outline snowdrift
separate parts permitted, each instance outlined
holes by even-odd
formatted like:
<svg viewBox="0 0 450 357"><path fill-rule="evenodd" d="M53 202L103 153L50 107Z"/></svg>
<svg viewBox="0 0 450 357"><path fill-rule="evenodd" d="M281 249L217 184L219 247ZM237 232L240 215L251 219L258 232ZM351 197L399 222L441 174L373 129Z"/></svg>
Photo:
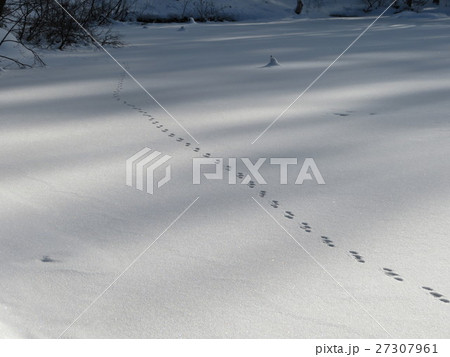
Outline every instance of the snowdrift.
<svg viewBox="0 0 450 357"><path fill-rule="evenodd" d="M0 70L5 69L15 69L20 68L31 67L36 64L36 59L32 51L20 44L12 34L8 34L6 30L0 28L0 43L3 39L3 42L0 46Z"/></svg>

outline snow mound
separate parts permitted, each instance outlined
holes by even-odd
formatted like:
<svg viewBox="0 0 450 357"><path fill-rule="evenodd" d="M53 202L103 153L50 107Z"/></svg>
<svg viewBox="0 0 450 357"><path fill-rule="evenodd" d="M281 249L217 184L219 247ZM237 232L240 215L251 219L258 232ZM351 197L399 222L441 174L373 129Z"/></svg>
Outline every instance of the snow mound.
<svg viewBox="0 0 450 357"><path fill-rule="evenodd" d="M19 43L18 43L16 39L12 34L8 34L4 29L0 29L0 40L5 39L3 43L0 46L0 68L5 69L14 69L34 66L36 64L36 60L34 54L29 50Z"/></svg>
<svg viewBox="0 0 450 357"><path fill-rule="evenodd" d="M277 59L271 55L270 58L270 60L268 64L263 67L269 67L280 66L280 65Z"/></svg>
<svg viewBox="0 0 450 357"><path fill-rule="evenodd" d="M180 27L180 29L179 27L177 31L184 32L182 31L186 31L186 28L183 26Z"/></svg>

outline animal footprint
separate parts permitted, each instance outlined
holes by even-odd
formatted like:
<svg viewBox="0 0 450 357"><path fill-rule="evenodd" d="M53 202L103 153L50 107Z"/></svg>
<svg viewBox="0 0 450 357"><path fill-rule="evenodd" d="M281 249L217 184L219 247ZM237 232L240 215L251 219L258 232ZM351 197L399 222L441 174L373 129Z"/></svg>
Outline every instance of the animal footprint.
<svg viewBox="0 0 450 357"><path fill-rule="evenodd" d="M326 236L321 236L322 242L330 247L335 247L335 246L332 240L331 240Z"/></svg>
<svg viewBox="0 0 450 357"><path fill-rule="evenodd" d="M446 303L450 303L450 301L441 294L437 292L435 292L432 288L423 286L422 288L427 291L428 291L430 295L438 299L439 299L439 301Z"/></svg>
<svg viewBox="0 0 450 357"><path fill-rule="evenodd" d="M265 197L266 193L266 191L260 191L259 194L260 197L263 198Z"/></svg>
<svg viewBox="0 0 450 357"><path fill-rule="evenodd" d="M226 165L225 170L227 171L231 171L231 166L230 165Z"/></svg>
<svg viewBox="0 0 450 357"><path fill-rule="evenodd" d="M153 125L160 123L157 121L153 121L152 124L155 124Z"/></svg>
<svg viewBox="0 0 450 357"><path fill-rule="evenodd" d="M161 131L165 133L166 131L167 133L168 129L162 129Z"/></svg>
<svg viewBox="0 0 450 357"><path fill-rule="evenodd" d="M290 211L285 211L285 213L284 217L288 218L289 219L293 219L295 215Z"/></svg>
<svg viewBox="0 0 450 357"><path fill-rule="evenodd" d="M254 188L256 186L254 181L250 181L248 184L248 185L250 188Z"/></svg>
<svg viewBox="0 0 450 357"><path fill-rule="evenodd" d="M172 133L167 136L171 137L174 137L175 135L176 134Z"/></svg>
<svg viewBox="0 0 450 357"><path fill-rule="evenodd" d="M163 125L161 124L159 125L155 128L159 128L158 129L163 127Z"/></svg>
<svg viewBox="0 0 450 357"><path fill-rule="evenodd" d="M208 158L212 155L209 153L207 153L203 155L203 157Z"/></svg>
<svg viewBox="0 0 450 357"><path fill-rule="evenodd" d="M308 233L312 232L310 231L312 230L310 225L306 222L302 222L300 226L300 228L304 230Z"/></svg>
<svg viewBox="0 0 450 357"><path fill-rule="evenodd" d="M274 200L271 202L271 206L274 208L278 208L279 206L279 201Z"/></svg>
<svg viewBox="0 0 450 357"><path fill-rule="evenodd" d="M196 148L192 151L197 152L201 151L200 150L200 148Z"/></svg>
<svg viewBox="0 0 450 357"><path fill-rule="evenodd" d="M244 174L240 172L237 174L237 176L239 179L243 179L244 178Z"/></svg>
<svg viewBox="0 0 450 357"><path fill-rule="evenodd" d="M57 262L57 260L55 260L48 256L43 256L40 260L41 262L48 263L53 262Z"/></svg>
<svg viewBox="0 0 450 357"><path fill-rule="evenodd" d="M184 146L188 147L192 144L188 142L184 144L186 145Z"/></svg>
<svg viewBox="0 0 450 357"><path fill-rule="evenodd" d="M179 138L178 137L177 142L181 142L185 139L182 138Z"/></svg>
<svg viewBox="0 0 450 357"><path fill-rule="evenodd" d="M334 115L344 117L348 116L351 114L343 113L334 113Z"/></svg>
<svg viewBox="0 0 450 357"><path fill-rule="evenodd" d="M365 263L365 262L364 258L360 255L359 254L358 252L354 251L349 251L350 254L360 263Z"/></svg>
<svg viewBox="0 0 450 357"><path fill-rule="evenodd" d="M396 273L391 269L387 268L383 268L383 272L384 272L386 276L392 277L396 280L398 281L402 281L404 280L400 275Z"/></svg>

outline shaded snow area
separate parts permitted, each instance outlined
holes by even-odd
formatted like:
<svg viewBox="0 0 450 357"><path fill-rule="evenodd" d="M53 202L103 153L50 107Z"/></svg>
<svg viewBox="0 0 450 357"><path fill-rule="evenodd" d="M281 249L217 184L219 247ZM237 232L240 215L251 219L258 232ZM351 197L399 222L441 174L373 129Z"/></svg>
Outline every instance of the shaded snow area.
<svg viewBox="0 0 450 357"><path fill-rule="evenodd" d="M336 64L253 145L255 138L373 21L374 17L282 20L264 23L184 24L185 31L178 31L181 25L115 25L127 45L109 51L201 144L197 144L103 52L91 49L43 53L47 68L0 72L0 172L0 271L0 334L4 337L54 338L60 336L70 338L386 338L448 338L450 286L449 242L450 220L450 140L450 21L448 17L412 16L389 16L381 19ZM308 180L302 185L293 185L298 169L289 170L289 185L279 185L279 168L267 164L260 170L268 184L228 185L226 181L203 181L201 185L192 185L192 157L257 158L313 158L326 182L324 186ZM146 147L171 156L172 180L151 195L125 185L125 160ZM196 198L201 197L169 229L164 231ZM127 268L126 272L91 306L92 302ZM281 64L266 69L271 55ZM131 266L129 265L157 239L155 243ZM241 164L237 172L247 173Z"/></svg>
<svg viewBox="0 0 450 357"><path fill-rule="evenodd" d="M216 15L224 19L241 21L246 20L276 20L282 18L299 18L294 12L297 0L202 0L136 0L131 7L131 15L151 19L171 19L183 17L198 17L202 15ZM303 9L300 16L304 18L314 18L332 16L346 17L351 16L364 16L368 10L373 14L379 14L389 5L390 1L386 1L340 0L303 0ZM431 0L424 6L416 6L414 1L414 8L424 13L439 13L450 14L450 0L440 0L440 6L432 4ZM392 14L401 9L392 8L388 14ZM377 2L382 4L377 8Z"/></svg>
<svg viewBox="0 0 450 357"><path fill-rule="evenodd" d="M0 46L0 72L4 69L14 69L26 67L30 67L36 64L35 56L32 52L21 44L17 42L17 39L10 33L5 30L0 28L0 41L3 42Z"/></svg>

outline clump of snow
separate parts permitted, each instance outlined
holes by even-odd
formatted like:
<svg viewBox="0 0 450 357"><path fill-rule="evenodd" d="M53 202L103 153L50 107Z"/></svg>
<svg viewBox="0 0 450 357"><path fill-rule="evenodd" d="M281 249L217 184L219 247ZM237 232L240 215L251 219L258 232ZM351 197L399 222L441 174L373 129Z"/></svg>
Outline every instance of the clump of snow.
<svg viewBox="0 0 450 357"><path fill-rule="evenodd" d="M263 67L269 67L280 66L280 65L277 59L271 55L270 58L270 60L268 64Z"/></svg>
<svg viewBox="0 0 450 357"><path fill-rule="evenodd" d="M180 32L185 31L186 31L186 28L183 26L182 26L176 31L182 31Z"/></svg>

